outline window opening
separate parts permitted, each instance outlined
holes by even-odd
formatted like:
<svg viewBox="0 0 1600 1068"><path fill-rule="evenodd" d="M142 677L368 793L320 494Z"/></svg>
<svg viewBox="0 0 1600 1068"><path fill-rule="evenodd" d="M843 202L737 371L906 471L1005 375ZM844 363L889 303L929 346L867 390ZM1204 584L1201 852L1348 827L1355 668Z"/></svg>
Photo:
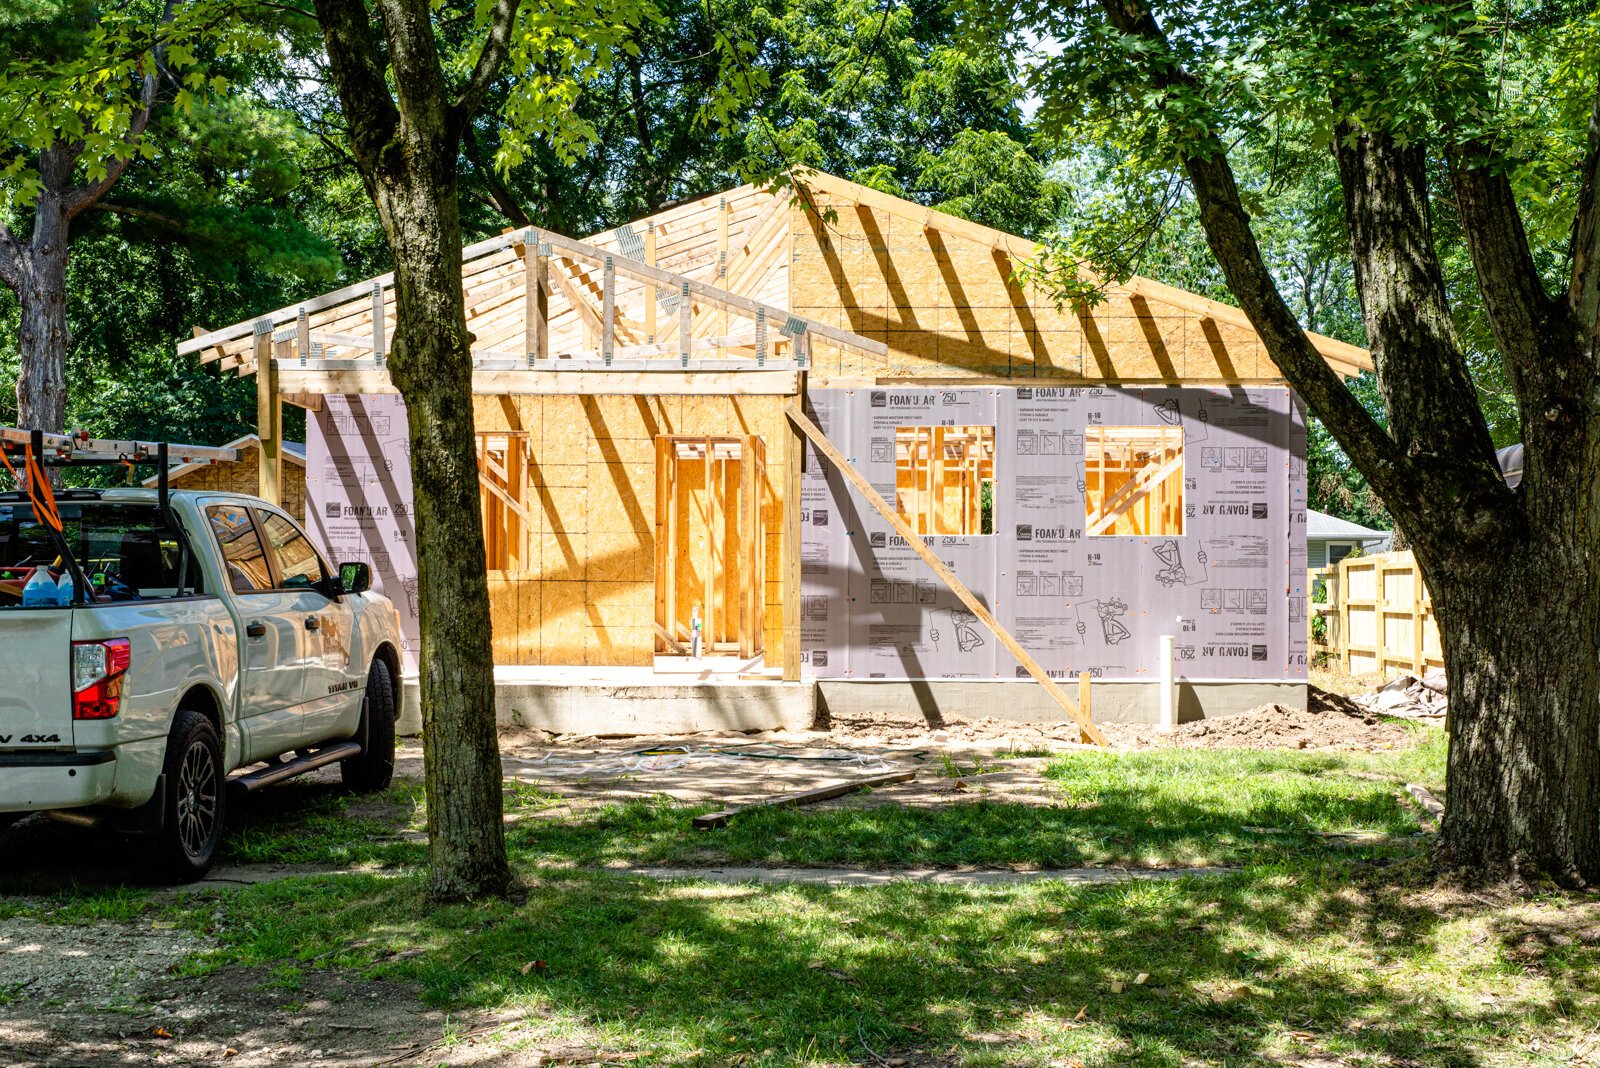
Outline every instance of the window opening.
<svg viewBox="0 0 1600 1068"><path fill-rule="evenodd" d="M1181 536L1184 525L1183 429L1177 427L1089 426L1085 436L1086 535L1093 536Z"/></svg>
<svg viewBox="0 0 1600 1068"><path fill-rule="evenodd" d="M1330 567L1336 565L1356 551L1358 545L1353 542L1328 542L1327 547L1327 562Z"/></svg>
<svg viewBox="0 0 1600 1068"><path fill-rule="evenodd" d="M262 512L263 531L275 554L279 568L281 585L287 589L302 589L312 587L324 577L323 568L315 550L306 537L285 518L274 513Z"/></svg>
<svg viewBox="0 0 1600 1068"><path fill-rule="evenodd" d="M656 505L656 653L675 655L691 654L697 643L702 654L734 654L750 658L763 652L768 539L763 514L766 480L764 446L760 437L710 437L664 436L656 439L657 486Z"/></svg>
<svg viewBox="0 0 1600 1068"><path fill-rule="evenodd" d="M901 426L895 431L896 510L917 534L967 536L994 533L994 426Z"/></svg>
<svg viewBox="0 0 1600 1068"><path fill-rule="evenodd" d="M198 563L184 549L177 532L172 529L156 507L139 504L61 501L58 505L63 534L92 589L91 601L151 600L202 592ZM0 504L0 609L22 604L22 591L37 570L45 569L52 581L59 581L63 566L50 530L36 518L31 504Z"/></svg>
<svg viewBox="0 0 1600 1068"><path fill-rule="evenodd" d="M208 507L207 514L213 533L224 557L224 566L233 592L241 594L271 590L272 583L265 553L247 508L229 505Z"/></svg>
<svg viewBox="0 0 1600 1068"><path fill-rule="evenodd" d="M477 453L487 569L502 571L524 571L539 570L530 559L531 525L528 507L529 483L528 439L526 432L484 432L477 435Z"/></svg>

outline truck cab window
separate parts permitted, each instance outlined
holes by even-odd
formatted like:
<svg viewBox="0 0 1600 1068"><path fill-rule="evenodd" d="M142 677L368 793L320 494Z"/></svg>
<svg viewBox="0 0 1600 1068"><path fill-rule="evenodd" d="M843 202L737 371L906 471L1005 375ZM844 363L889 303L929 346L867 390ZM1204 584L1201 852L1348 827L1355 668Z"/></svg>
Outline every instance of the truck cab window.
<svg viewBox="0 0 1600 1068"><path fill-rule="evenodd" d="M247 593L271 590L273 585L265 554L248 509L232 505L215 505L207 508L206 513L216 540L224 558L224 565L233 593Z"/></svg>
<svg viewBox="0 0 1600 1068"><path fill-rule="evenodd" d="M323 579L323 568L315 550L304 535L289 521L280 515L263 511L260 516L264 533L278 564L281 586L290 589L302 589L311 587Z"/></svg>
<svg viewBox="0 0 1600 1068"><path fill-rule="evenodd" d="M93 601L152 600L202 592L197 563L157 509L147 505L93 500L59 503L62 533L91 588ZM52 581L59 581L65 566L50 530L35 517L31 504L0 502L0 609L22 603L22 589L41 570ZM179 574L187 564L187 574Z"/></svg>

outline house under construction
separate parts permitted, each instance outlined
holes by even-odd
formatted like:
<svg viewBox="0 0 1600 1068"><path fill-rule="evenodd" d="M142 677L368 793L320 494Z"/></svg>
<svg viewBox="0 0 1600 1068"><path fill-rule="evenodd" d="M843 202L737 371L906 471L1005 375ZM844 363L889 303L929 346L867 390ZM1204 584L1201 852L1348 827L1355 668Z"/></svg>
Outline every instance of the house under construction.
<svg viewBox="0 0 1600 1068"><path fill-rule="evenodd" d="M537 230L511 232L465 249L464 298L474 342L479 459L496 657L506 713L555 730L801 725L819 708L991 709L1061 719L1092 691L1097 719L1154 717L1167 691L1182 718L1305 698L1304 413L1240 310L1138 277L1080 309L1016 280L1033 243L818 172L804 173L791 190L741 186L581 240ZM179 350L258 379L263 495L278 492L284 402L308 409L307 521L334 560L364 559L405 616L415 614L415 566L405 414L384 367L396 309L387 274L182 342ZM1367 351L1315 335L1315 346L1343 376L1371 369Z"/></svg>

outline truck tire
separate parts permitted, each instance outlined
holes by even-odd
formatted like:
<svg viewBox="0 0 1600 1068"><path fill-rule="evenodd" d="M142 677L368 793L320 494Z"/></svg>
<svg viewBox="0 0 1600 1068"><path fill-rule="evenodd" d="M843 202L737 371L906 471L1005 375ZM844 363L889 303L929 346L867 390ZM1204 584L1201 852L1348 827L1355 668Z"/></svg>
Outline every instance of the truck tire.
<svg viewBox="0 0 1600 1068"><path fill-rule="evenodd" d="M173 725L164 762L163 826L155 839L155 875L164 881L191 882L203 877L213 865L222 834L226 796L223 751L216 730L206 717L192 710L180 709Z"/></svg>
<svg viewBox="0 0 1600 1068"><path fill-rule="evenodd" d="M369 672L362 708L361 736L364 740L362 753L341 762L341 773L344 784L359 792L374 792L386 788L392 780L395 757L395 698L389 669L382 660L375 660Z"/></svg>

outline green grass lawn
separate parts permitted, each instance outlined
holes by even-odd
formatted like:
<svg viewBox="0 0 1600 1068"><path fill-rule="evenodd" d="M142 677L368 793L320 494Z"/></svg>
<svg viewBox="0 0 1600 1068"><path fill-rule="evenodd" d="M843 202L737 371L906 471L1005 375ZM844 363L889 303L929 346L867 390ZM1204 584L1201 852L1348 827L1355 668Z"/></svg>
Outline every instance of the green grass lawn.
<svg viewBox="0 0 1600 1068"><path fill-rule="evenodd" d="M239 964L271 967L276 996L290 997L307 968L339 968L360 976L418 983L426 1000L449 1009L525 1010L539 1039L561 1036L662 1064L843 1065L898 1057L977 1065L1509 1065L1570 1063L1600 1011L1600 905L1557 897L1510 909L1431 891L1414 864L1383 868L1324 860L1260 866L1228 876L1104 887L1049 885L977 890L909 884L853 889L660 884L620 875L534 872L526 901L429 910L422 904L422 876L317 879L247 888L192 907L185 921L218 937L222 948L190 966L201 971Z"/></svg>
<svg viewBox="0 0 1600 1068"><path fill-rule="evenodd" d="M1032 868L1116 865L1157 866L1236 865L1295 856L1367 855L1395 857L1416 850L1404 841L1354 843L1327 836L1363 832L1402 839L1419 831L1414 812L1401 796L1404 782L1443 783L1443 743L1434 737L1412 750L1375 754L1175 750L1120 754L1074 751L1052 759L1043 778L1059 795L1052 805L972 801L919 808L894 805L755 810L712 832L694 831L689 819L718 806L661 799L573 810L554 795L517 783L507 791L506 810L521 817L507 829L509 847L522 859L550 864L759 864L785 866ZM405 783L378 799L353 799L329 787L291 785L247 811L224 845L228 861L406 865L424 861L422 843L395 835L422 827L422 797L416 783ZM938 782L935 765L923 775Z"/></svg>
<svg viewBox="0 0 1600 1068"><path fill-rule="evenodd" d="M390 872L305 878L155 902L127 892L71 899L53 917L70 923L160 916L211 936L217 947L184 965L193 974L248 967L264 978L261 996L292 1002L314 969L337 969L348 979L414 982L428 1002L457 1014L485 1008L520 1015L509 1043L579 1043L607 1058L666 1065L841 1065L1106 1066L1293 1065L1305 1068L1571 1064L1600 1060L1600 901L1567 895L1510 903L1433 888L1401 783L1441 784L1443 746L1435 739L1405 753L1353 754L1165 751L1123 755L1075 752L1052 760L1043 773L1060 797L1052 808L976 803L920 811L891 807L761 812L710 835L687 829L694 807L648 802L572 814L559 799L527 786L508 790L511 854L528 888L525 899L438 909L424 904L423 846L392 837L421 816L414 784L361 800L308 784L249 810L229 845L233 858L389 864ZM1108 862L1241 864L1234 874L1104 886L1052 883L978 889L905 883L859 888L662 883L597 869L597 863L710 861L803 864L1034 866ZM1396 836L1376 843L1325 838L1349 830Z"/></svg>

